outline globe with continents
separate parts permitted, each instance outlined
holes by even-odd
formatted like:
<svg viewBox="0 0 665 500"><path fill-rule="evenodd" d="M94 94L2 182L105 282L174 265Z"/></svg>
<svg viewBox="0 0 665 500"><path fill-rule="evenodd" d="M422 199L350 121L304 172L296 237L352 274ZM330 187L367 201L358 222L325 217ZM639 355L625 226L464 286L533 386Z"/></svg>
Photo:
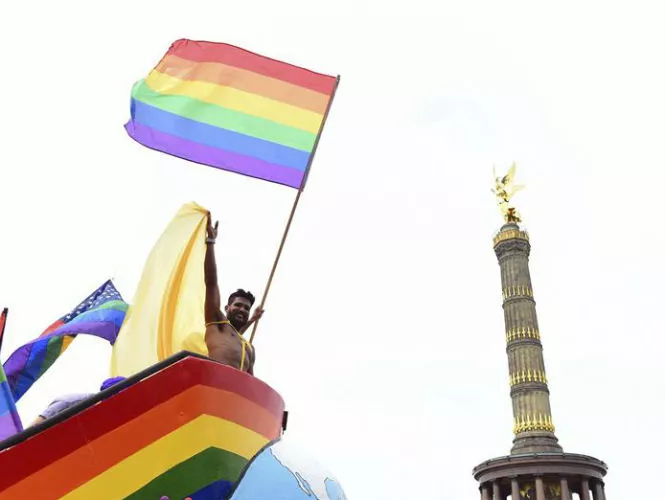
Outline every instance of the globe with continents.
<svg viewBox="0 0 665 500"><path fill-rule="evenodd" d="M266 448L255 457L236 486L230 500L348 500L337 480L333 477L315 461L294 446L281 440Z"/></svg>

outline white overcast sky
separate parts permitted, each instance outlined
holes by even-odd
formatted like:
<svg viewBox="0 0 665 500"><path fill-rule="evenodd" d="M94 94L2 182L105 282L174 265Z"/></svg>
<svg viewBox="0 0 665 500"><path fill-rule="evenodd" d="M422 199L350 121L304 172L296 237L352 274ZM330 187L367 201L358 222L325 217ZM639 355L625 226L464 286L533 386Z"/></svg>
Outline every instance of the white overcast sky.
<svg viewBox="0 0 665 500"><path fill-rule="evenodd" d="M174 40L182 37L226 42L343 78L257 334L257 374L282 394L291 413L286 438L304 447L339 478L350 499L473 499L479 497L470 471L478 462L510 452L512 421L501 304L500 275L490 240L502 223L490 192L492 164L503 170L516 160L519 180L528 186L515 200L532 238L532 270L557 435L566 451L593 455L609 463L607 494L614 499L651 498L665 463L664 291L665 271L665 8L662 1L466 2L344 0L324 3L294 0L90 2L22 0L0 6L2 145L0 165L0 304L11 308L2 360L112 276L127 301L132 300L146 256L181 204L195 200L221 219L217 250L223 294L240 287L262 293L295 190L192 164L142 148L127 137L122 127L128 117L130 86L149 72ZM110 347L97 339L80 338L18 405L26 423L56 396L68 392L94 391L108 374Z"/></svg>

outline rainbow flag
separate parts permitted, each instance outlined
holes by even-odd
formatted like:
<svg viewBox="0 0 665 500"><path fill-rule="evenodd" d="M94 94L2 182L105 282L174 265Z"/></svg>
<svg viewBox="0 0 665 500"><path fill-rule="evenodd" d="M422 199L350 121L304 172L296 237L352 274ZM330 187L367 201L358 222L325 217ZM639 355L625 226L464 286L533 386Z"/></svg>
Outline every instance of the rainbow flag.
<svg viewBox="0 0 665 500"><path fill-rule="evenodd" d="M0 441L1 441L23 430L22 423L19 415L3 368L0 365ZM0 342L3 336L7 315L7 309L5 308L0 314Z"/></svg>
<svg viewBox="0 0 665 500"><path fill-rule="evenodd" d="M3 368L0 365L0 441L20 432L24 429L19 415Z"/></svg>
<svg viewBox="0 0 665 500"><path fill-rule="evenodd" d="M167 53L147 77L134 85L131 95L131 117L125 128L130 136L144 146L198 163L301 189L306 181L307 174L339 77L328 76L259 55L228 44L182 39L173 43Z"/></svg>
<svg viewBox="0 0 665 500"><path fill-rule="evenodd" d="M4 364L4 368L14 401L18 401L67 348L78 334L86 334L100 337L114 344L123 321L128 307L110 280L96 290L69 313L56 321L50 326L36 339L17 349Z"/></svg>

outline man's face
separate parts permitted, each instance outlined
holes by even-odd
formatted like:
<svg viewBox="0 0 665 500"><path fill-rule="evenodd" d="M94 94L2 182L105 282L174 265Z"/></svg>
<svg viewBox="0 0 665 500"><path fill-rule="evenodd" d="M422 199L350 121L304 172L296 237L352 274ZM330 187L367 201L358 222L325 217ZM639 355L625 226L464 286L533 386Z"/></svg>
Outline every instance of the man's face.
<svg viewBox="0 0 665 500"><path fill-rule="evenodd" d="M243 327L248 322L251 305L247 299L235 297L225 308L226 314L230 322L238 329Z"/></svg>

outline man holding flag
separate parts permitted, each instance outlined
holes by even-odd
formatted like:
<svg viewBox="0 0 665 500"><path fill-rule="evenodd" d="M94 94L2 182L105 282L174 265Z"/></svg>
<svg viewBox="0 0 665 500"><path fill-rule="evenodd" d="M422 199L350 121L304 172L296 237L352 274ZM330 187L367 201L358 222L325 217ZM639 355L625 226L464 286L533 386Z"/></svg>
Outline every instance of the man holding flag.
<svg viewBox="0 0 665 500"><path fill-rule="evenodd" d="M218 225L212 226L209 213L195 202L184 205L163 234L149 257L137 294L113 353L112 374L128 376L184 349L253 374L255 353L252 346L260 317L297 207L339 82L339 77L319 73L224 43L181 39L175 41L152 71L132 87L130 119L124 126L129 136L143 146L199 164L287 186L297 191L261 301L253 316L248 317L255 298L244 290L232 294L222 313L213 247ZM241 336L251 323L254 329L246 342ZM205 280L200 264L205 259Z"/></svg>
<svg viewBox="0 0 665 500"><path fill-rule="evenodd" d="M217 269L214 248L218 231L218 222L213 226L211 222L211 216L208 214L205 265L204 263L206 292L205 305L205 319L206 323L205 340L210 358L218 362L229 365L252 374L255 360L255 350L251 343L247 342L242 336L250 325L261 318L263 311L262 307L257 307L250 319L249 314L255 299L251 293L239 290L231 294L225 307L225 315L221 310L221 302L217 276Z"/></svg>

